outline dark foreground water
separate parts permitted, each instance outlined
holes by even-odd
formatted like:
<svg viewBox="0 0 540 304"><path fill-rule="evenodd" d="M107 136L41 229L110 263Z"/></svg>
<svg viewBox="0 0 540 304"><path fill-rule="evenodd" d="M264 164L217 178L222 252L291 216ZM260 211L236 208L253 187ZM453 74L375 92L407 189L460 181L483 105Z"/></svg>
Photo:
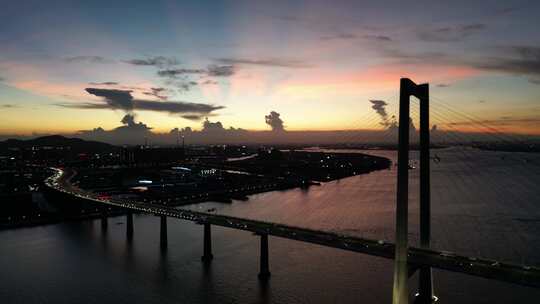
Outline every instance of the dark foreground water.
<svg viewBox="0 0 540 304"><path fill-rule="evenodd" d="M201 263L202 245L202 227L191 222L168 219L169 245L165 251L159 247L159 217L135 215L135 234L132 242L126 241L124 217L110 218L108 229L103 232L99 221L91 221L0 231L0 303L391 303L392 261L344 251L270 237L270 264L272 276L266 285L257 280L259 239L250 233L213 226L214 259L208 268ZM489 152L454 148L435 152L442 162L433 164L433 245L437 248L465 254L540 266L540 154ZM231 205L207 203L189 207L204 210L213 207L220 213L265 220L374 238L391 240L393 236L395 192L395 171L387 170L332 182L305 190L296 189L255 195L245 202L235 202ZM535 303L540 296L540 290L435 270L434 275L436 293L443 303ZM411 201L410 238L413 243L417 240L417 170L411 170ZM395 159L394 152L383 152L376 153ZM414 276L410 281L413 293L416 280Z"/></svg>

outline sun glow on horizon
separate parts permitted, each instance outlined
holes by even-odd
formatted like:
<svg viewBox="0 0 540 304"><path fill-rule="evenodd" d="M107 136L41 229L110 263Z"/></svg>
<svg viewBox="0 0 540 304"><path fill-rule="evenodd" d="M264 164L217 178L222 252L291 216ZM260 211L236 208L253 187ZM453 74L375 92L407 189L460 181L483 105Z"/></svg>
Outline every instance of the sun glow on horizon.
<svg viewBox="0 0 540 304"><path fill-rule="evenodd" d="M465 15L454 21L400 23L392 9L382 10L376 5L363 5L361 11L354 2L341 7L318 3L273 4L236 2L219 10L212 9L215 3L202 1L196 5L157 5L151 8L163 13L165 23L142 19L117 20L115 12L131 14L139 10L130 7L124 11L115 6L103 13L99 5L89 4L85 12L89 17L85 19L71 17L82 13L81 8L68 6L60 8L66 20L56 19L57 12L48 7L31 13L25 18L8 18L7 22L18 31L1 33L14 42L0 47L0 134L70 133L97 128L111 130L124 125L120 122L125 114L135 114L135 120L155 132L165 133L175 128L201 129L205 117L228 128L252 130L271 130L263 118L271 111L279 112L287 131L381 129L380 118L370 104L370 100L384 100L389 117L397 113L400 77L408 77L419 83L429 82L433 98L441 98L454 108L474 115L502 132L538 135L540 118L540 73L527 67L537 59L531 57L540 47L532 44L529 38L535 27L524 28L524 24L535 25L535 19L525 12L516 12L494 19L492 14L474 6L468 7L482 17L473 19ZM474 127L461 124L455 116L439 122L434 116L433 124L475 133ZM448 16L434 4L431 13L444 19ZM414 19L419 12L398 6Z"/></svg>

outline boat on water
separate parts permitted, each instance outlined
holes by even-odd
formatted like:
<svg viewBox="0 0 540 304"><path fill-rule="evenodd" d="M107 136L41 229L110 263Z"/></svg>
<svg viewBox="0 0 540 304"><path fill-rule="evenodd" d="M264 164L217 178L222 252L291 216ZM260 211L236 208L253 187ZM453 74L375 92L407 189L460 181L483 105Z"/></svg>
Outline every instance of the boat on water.
<svg viewBox="0 0 540 304"><path fill-rule="evenodd" d="M408 168L410 170L412 170L417 168L415 164L415 162L411 161L410 163L409 161ZM395 167L398 167L398 163L395 163Z"/></svg>

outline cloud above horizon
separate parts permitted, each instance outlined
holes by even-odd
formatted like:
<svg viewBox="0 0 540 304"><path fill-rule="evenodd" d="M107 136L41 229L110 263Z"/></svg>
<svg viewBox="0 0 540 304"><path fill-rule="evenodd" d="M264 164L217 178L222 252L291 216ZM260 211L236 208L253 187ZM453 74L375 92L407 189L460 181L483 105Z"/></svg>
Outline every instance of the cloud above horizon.
<svg viewBox="0 0 540 304"><path fill-rule="evenodd" d="M84 103L56 104L62 107L84 109L103 109L122 110L128 112L136 110L148 111L165 112L171 114L194 115L206 115L225 107L206 104L180 101L156 101L140 99L135 99L132 95L130 90L105 89L97 88L85 88L87 92L95 96L102 97L102 103ZM157 92L161 92L160 88L157 88Z"/></svg>
<svg viewBox="0 0 540 304"><path fill-rule="evenodd" d="M207 72L206 70L202 69L201 69L200 69L178 68L180 69L175 69L159 70L157 73L158 76L165 77L176 77L185 75L196 74L206 74Z"/></svg>
<svg viewBox="0 0 540 304"><path fill-rule="evenodd" d="M446 42L459 41L469 37L482 31L488 27L484 24L480 23L473 23L470 24L451 26L428 29L428 30L423 29L418 31L418 38L423 41L430 42Z"/></svg>
<svg viewBox="0 0 540 304"><path fill-rule="evenodd" d="M207 78L225 78L233 76L236 72L236 69L234 65L220 65L210 64L205 68L171 68L158 70L157 75L165 80L163 80L164 85L174 88L179 93L187 93L194 87L198 86L199 84L198 80L202 80L202 84L217 84L217 81Z"/></svg>
<svg viewBox="0 0 540 304"><path fill-rule="evenodd" d="M169 98L167 97L169 96L165 95L167 93L168 89L161 87L154 87L150 88L150 91L145 91L141 93L148 96L152 96L163 101L165 101Z"/></svg>
<svg viewBox="0 0 540 304"><path fill-rule="evenodd" d="M69 63L82 63L103 64L107 64L114 63L114 60L110 59L100 56L90 55L92 56L84 55L82 56L77 56L67 57L66 56L65 61Z"/></svg>
<svg viewBox="0 0 540 304"><path fill-rule="evenodd" d="M149 57L141 59L137 59L125 60L126 63L137 66L154 66L162 68L164 67L178 65L180 62L174 57L156 56L152 56L154 57Z"/></svg>
<svg viewBox="0 0 540 304"><path fill-rule="evenodd" d="M512 46L508 47L501 47L497 49L501 55L487 57L483 60L473 63L474 66L481 69L521 75L531 75L536 76L540 75L540 47L534 46Z"/></svg>
<svg viewBox="0 0 540 304"><path fill-rule="evenodd" d="M386 109L386 105L387 107L388 103L382 100L369 100L369 101L372 105L372 109L376 111L376 113L380 116L381 120L380 124L384 127L390 127L394 125L395 125L395 121L390 121Z"/></svg>
<svg viewBox="0 0 540 304"><path fill-rule="evenodd" d="M233 75L236 71L235 67L232 65L209 65L207 69L207 74L208 76L219 77L228 77Z"/></svg>
<svg viewBox="0 0 540 304"><path fill-rule="evenodd" d="M298 59L282 58L273 58L259 59L237 58L219 58L215 61L225 64L232 65L251 65L272 67L295 68L310 68L314 66Z"/></svg>
<svg viewBox="0 0 540 304"><path fill-rule="evenodd" d="M119 83L117 82L108 81L106 82L90 82L87 84L93 85L97 85L110 86L119 85Z"/></svg>
<svg viewBox="0 0 540 304"><path fill-rule="evenodd" d="M267 115L265 117L265 123L271 127L273 131L280 132L285 130L284 123L282 119L280 118L280 114L274 111L272 111Z"/></svg>
<svg viewBox="0 0 540 304"><path fill-rule="evenodd" d="M358 38L355 34L349 33L337 33L339 34L323 36L320 39L324 41L335 40L349 40Z"/></svg>

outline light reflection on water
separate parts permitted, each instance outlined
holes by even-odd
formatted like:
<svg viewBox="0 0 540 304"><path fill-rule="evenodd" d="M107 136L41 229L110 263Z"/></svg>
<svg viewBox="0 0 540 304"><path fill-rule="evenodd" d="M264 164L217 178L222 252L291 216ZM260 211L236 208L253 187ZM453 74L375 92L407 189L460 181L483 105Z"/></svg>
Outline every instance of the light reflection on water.
<svg viewBox="0 0 540 304"><path fill-rule="evenodd" d="M270 263L272 277L266 286L257 280L258 264L258 238L246 232L213 227L214 260L209 268L199 261L202 250L202 227L190 222L169 219L169 249L161 250L159 244L159 218L145 215L135 216L135 234L132 242L126 241L124 217L110 218L107 231L102 231L98 220L2 231L0 233L0 298L3 303L257 303L390 303L392 261L270 237ZM439 164L432 163L433 217L433 247L472 255L540 265L540 207L536 206L539 202L540 156L535 154L490 152L453 148L434 152L442 159ZM258 194L245 201L236 201L232 204L207 203L188 207L203 210L215 207L220 213L380 239L393 240L395 189L395 168L330 182L304 190L298 189ZM455 303L528 303L530 299L540 296L540 291L446 272L435 271L435 289L440 298ZM417 238L417 207L418 170L411 170L410 236L413 243ZM395 159L394 151L377 151L372 153Z"/></svg>
<svg viewBox="0 0 540 304"><path fill-rule="evenodd" d="M431 163L432 178L432 233L433 247L465 254L531 264L540 266L540 205L540 188L540 154L491 152L467 148L449 148L432 151L441 161ZM397 168L393 166L389 169L330 182L304 190L298 189L253 195L248 202L237 201L230 205L215 203L199 204L183 208L205 211L214 207L218 213L282 223L290 225L332 231L370 238L392 240L394 236L396 178ZM409 228L411 242L418 242L418 208L419 170L409 170L410 179ZM387 157L396 163L397 156L395 151L368 151L361 152ZM418 152L411 152L410 158L414 162L418 162Z"/></svg>

